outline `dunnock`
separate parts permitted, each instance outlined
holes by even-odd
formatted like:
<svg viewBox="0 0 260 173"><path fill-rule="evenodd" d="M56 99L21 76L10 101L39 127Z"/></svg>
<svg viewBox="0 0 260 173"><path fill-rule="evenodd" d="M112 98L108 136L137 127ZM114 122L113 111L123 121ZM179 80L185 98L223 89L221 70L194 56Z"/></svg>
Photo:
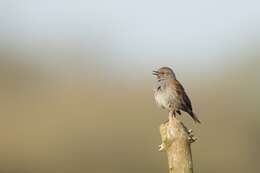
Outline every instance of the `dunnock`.
<svg viewBox="0 0 260 173"><path fill-rule="evenodd" d="M200 123L200 121L194 113L192 109L192 104L183 87L177 79L172 69L168 67L163 67L156 71L153 71L153 75L156 75L158 80L157 85L155 89L154 94L156 102L161 108L166 109L169 111L169 116L176 116L176 113L181 114L181 111L187 112L193 119L195 122Z"/></svg>

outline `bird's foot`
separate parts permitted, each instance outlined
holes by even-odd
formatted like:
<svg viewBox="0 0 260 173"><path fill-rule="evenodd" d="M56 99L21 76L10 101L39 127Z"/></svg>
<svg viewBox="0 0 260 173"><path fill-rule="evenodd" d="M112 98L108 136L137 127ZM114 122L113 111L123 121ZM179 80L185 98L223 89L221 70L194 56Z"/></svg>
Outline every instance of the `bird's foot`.
<svg viewBox="0 0 260 173"><path fill-rule="evenodd" d="M175 116L174 114L176 113L174 111L170 111L168 116L169 122L170 124Z"/></svg>
<svg viewBox="0 0 260 173"><path fill-rule="evenodd" d="M176 120L176 114L175 110L171 111L170 111L168 116L169 122L170 124L175 118Z"/></svg>

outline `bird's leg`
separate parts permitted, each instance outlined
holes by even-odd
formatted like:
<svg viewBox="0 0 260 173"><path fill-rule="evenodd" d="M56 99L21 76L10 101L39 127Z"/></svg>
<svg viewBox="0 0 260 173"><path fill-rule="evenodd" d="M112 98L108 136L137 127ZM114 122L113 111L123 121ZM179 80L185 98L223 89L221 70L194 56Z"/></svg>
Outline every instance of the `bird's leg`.
<svg viewBox="0 0 260 173"><path fill-rule="evenodd" d="M175 105L172 105L172 117L176 118L176 114L177 110L176 111Z"/></svg>
<svg viewBox="0 0 260 173"><path fill-rule="evenodd" d="M174 109L170 111L169 112L169 116L168 114L169 122L170 124L175 117L176 119L176 110Z"/></svg>
<svg viewBox="0 0 260 173"><path fill-rule="evenodd" d="M172 122L173 117L174 113L174 111L172 109L170 112L169 110L168 120L169 118L169 123Z"/></svg>
<svg viewBox="0 0 260 173"><path fill-rule="evenodd" d="M174 109L172 112L172 117L176 118L176 111Z"/></svg>

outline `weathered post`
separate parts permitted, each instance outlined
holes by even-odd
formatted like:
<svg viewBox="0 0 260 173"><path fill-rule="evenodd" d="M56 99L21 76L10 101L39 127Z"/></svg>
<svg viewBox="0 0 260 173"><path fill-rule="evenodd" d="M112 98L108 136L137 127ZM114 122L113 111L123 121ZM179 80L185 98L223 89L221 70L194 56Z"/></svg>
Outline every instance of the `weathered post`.
<svg viewBox="0 0 260 173"><path fill-rule="evenodd" d="M162 142L161 146L160 144L159 147L159 151L166 151L168 159L168 161L169 169L170 173L193 173L193 166L191 148L190 144L197 140L196 139L192 134L192 130L188 130L183 124L183 123L179 121L175 118L170 117L168 122L160 125L160 131Z"/></svg>

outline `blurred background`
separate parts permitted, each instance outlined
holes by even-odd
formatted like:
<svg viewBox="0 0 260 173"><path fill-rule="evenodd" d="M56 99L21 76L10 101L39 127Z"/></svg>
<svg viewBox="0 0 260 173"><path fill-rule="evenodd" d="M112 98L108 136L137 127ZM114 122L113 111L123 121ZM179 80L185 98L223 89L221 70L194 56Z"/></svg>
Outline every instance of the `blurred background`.
<svg viewBox="0 0 260 173"><path fill-rule="evenodd" d="M168 172L166 154L157 152L160 143L159 124L167 120L167 112L156 107L153 97L153 88L155 80L150 72L162 66L171 66L192 100L194 109L203 124L196 126L188 116L179 117L188 127L193 129L199 140L192 145L195 172L205 173L230 172L259 172L260 138L260 91L260 1L219 0L215 2L199 0L195 1L160 1L142 0L122 1L110 0L104 1L24 0L0 0L0 129L0 173L62 173L70 172L81 173L85 172L98 173L140 173L147 172L151 173Z"/></svg>

